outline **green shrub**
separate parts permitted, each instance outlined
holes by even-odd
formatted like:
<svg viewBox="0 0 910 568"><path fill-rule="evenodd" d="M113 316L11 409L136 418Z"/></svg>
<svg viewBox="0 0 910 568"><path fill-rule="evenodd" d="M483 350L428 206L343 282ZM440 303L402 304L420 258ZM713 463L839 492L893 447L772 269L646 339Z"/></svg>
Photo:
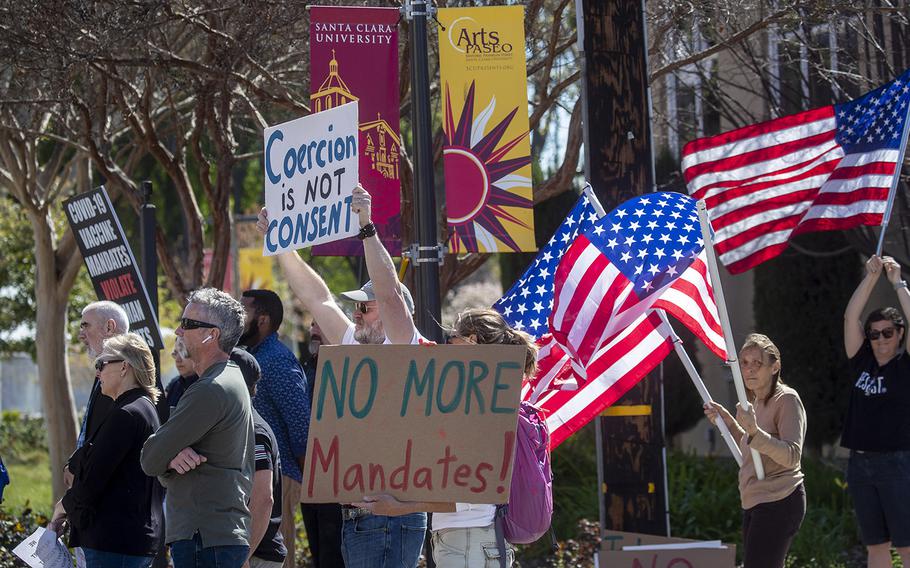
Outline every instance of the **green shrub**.
<svg viewBox="0 0 910 568"><path fill-rule="evenodd" d="M35 514L30 508L26 508L18 515L11 514L0 505L0 568L19 568L24 565L11 551L39 526L43 526L47 524L48 519L41 515Z"/></svg>
<svg viewBox="0 0 910 568"><path fill-rule="evenodd" d="M48 450L46 431L43 418L39 417L31 417L14 410L3 411L0 421L0 454L4 459L6 463L25 463L30 461L36 453L46 454Z"/></svg>

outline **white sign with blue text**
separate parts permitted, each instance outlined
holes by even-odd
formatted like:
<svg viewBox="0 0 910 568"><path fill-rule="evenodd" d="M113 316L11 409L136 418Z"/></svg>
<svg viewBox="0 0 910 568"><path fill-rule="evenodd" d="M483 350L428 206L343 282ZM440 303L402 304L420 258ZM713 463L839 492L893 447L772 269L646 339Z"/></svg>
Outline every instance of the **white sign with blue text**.
<svg viewBox="0 0 910 568"><path fill-rule="evenodd" d="M358 105L357 101L268 128L264 131L265 203L269 217L269 225L264 239L263 255L268 256L330 242L358 234L359 224L350 207L352 193L359 180Z"/></svg>

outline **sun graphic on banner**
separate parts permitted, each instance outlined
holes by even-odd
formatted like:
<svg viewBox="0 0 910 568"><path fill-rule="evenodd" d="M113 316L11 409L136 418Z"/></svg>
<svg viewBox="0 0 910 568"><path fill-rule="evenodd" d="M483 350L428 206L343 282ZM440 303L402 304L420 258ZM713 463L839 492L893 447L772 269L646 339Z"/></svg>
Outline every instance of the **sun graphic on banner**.
<svg viewBox="0 0 910 568"><path fill-rule="evenodd" d="M444 167L447 190L447 218L450 228L450 249L452 253L469 252L495 252L500 249L497 240L513 251L523 250L514 238L516 231L533 232L532 225L510 212L507 208L531 209L533 203L530 197L531 179L516 172L532 163L529 155L505 159L505 157L529 135L527 131L507 142L500 144L519 107L515 108L487 133L486 127L495 110L495 97L491 98L489 105L475 117L474 112L475 86L472 81L456 125L448 84L446 84L445 119ZM523 190L528 196L517 194L516 190Z"/></svg>

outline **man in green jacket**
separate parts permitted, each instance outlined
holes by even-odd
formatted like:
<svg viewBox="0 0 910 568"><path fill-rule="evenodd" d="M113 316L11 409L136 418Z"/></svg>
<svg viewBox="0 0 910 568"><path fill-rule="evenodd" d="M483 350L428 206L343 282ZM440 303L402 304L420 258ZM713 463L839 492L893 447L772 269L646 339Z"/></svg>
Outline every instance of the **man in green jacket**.
<svg viewBox="0 0 910 568"><path fill-rule="evenodd" d="M239 302L220 290L205 288L191 293L176 334L181 337L200 378L187 389L167 422L147 440L142 450L141 464L146 474L158 477L168 490L166 505L166 539L176 568L223 566L241 568L248 555L251 518L248 506L254 469L254 432L249 394L241 372L228 356L243 331L244 309Z"/></svg>

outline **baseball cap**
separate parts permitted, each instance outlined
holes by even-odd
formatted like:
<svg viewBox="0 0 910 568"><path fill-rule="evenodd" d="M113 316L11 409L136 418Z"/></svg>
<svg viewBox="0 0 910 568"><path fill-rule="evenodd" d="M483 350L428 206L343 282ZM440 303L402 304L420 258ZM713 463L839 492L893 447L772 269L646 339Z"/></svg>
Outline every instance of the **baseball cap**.
<svg viewBox="0 0 910 568"><path fill-rule="evenodd" d="M261 368L254 356L245 350L240 348L235 347L231 352L229 357L239 368L247 386L251 392L261 377Z"/></svg>
<svg viewBox="0 0 910 568"><path fill-rule="evenodd" d="M376 299L374 288L371 279L357 290L343 292L339 295L347 300L358 302L372 301ZM398 284L409 312L413 314L415 310L414 302L410 292L407 287L400 283Z"/></svg>

